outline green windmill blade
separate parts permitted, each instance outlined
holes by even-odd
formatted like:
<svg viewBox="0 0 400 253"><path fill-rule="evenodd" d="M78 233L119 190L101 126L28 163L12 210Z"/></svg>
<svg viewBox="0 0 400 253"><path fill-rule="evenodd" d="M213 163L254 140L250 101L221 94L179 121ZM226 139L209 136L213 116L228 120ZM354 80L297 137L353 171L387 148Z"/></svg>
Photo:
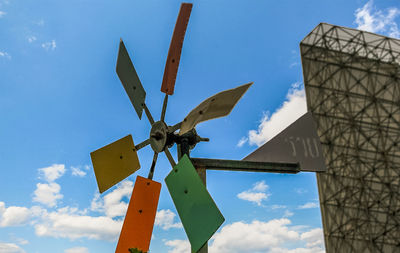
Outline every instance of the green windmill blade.
<svg viewBox="0 0 400 253"><path fill-rule="evenodd" d="M222 224L225 220L200 178L187 155L184 155L179 162L168 175L165 179L165 181L186 233L191 244L192 252L196 252L206 243Z"/></svg>

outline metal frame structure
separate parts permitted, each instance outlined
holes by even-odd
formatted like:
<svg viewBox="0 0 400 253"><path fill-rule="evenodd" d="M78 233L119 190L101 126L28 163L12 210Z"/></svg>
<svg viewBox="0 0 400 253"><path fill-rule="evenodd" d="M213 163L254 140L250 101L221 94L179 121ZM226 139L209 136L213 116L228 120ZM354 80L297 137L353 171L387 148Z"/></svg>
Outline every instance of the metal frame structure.
<svg viewBox="0 0 400 253"><path fill-rule="evenodd" d="M326 252L400 252L400 74L400 40L386 37L367 32L321 23L301 41L300 45L308 110L312 112L317 123L317 127L328 169L326 173L317 173L317 178L324 233Z"/></svg>

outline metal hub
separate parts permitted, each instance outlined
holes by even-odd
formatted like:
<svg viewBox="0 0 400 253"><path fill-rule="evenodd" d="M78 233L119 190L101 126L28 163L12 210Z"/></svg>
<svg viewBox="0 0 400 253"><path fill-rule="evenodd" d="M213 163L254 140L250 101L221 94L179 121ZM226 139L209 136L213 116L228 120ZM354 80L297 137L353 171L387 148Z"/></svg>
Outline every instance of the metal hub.
<svg viewBox="0 0 400 253"><path fill-rule="evenodd" d="M154 152L158 153L162 152L165 148L167 141L168 128L166 124L162 121L156 121L152 126L150 133L150 144Z"/></svg>

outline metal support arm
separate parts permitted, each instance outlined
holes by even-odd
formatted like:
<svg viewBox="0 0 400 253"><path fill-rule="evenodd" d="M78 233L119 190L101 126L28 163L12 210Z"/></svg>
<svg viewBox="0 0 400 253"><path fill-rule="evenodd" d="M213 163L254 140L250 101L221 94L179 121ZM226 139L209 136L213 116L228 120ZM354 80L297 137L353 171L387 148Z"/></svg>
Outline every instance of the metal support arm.
<svg viewBox="0 0 400 253"><path fill-rule="evenodd" d="M216 159L194 158L190 158L195 168L203 168L207 170L216 170L237 171L260 172L284 173L295 174L300 172L300 165L297 163L287 163L265 162L244 161L238 160L226 160Z"/></svg>

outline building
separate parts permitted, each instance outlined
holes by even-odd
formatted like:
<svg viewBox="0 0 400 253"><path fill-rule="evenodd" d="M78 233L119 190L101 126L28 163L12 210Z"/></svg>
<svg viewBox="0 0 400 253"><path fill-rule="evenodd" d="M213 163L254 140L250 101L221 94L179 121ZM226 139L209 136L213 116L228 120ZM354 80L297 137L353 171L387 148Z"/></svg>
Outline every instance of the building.
<svg viewBox="0 0 400 253"><path fill-rule="evenodd" d="M318 133L322 144L328 170L324 173L317 173L318 186L326 249L327 253L336 252L346 253L351 252L400 252L400 40L390 38L363 31L321 23L308 35L303 39L300 45L308 110L312 112L317 123Z"/></svg>

